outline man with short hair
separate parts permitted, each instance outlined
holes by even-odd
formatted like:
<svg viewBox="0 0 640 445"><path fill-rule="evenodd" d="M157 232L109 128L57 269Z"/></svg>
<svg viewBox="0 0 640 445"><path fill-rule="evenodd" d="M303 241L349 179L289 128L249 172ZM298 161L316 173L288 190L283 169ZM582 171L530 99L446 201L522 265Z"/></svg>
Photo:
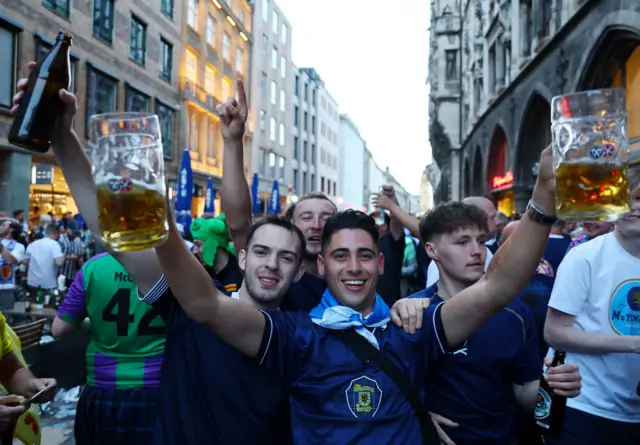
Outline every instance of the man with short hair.
<svg viewBox="0 0 640 445"><path fill-rule="evenodd" d="M1 240L0 247L0 310L12 309L14 307L16 288L16 272L20 264L24 260L25 254L25 247L18 241L22 230L21 226L18 222L8 219L6 219L0 223L0 236Z"/></svg>
<svg viewBox="0 0 640 445"><path fill-rule="evenodd" d="M516 233L507 245L497 253L498 260L480 280L465 289L450 289L452 298L439 305L431 305L424 314L428 322L411 337L389 323L389 308L375 292L378 277L383 265L378 242L378 232L373 218L356 211L344 211L327 218L320 240L321 253L318 257L318 272L325 276L328 288L323 295L322 302L310 312L262 312L224 297L215 288L205 271L192 265L195 260L181 241L172 219L167 242L155 249L168 285L189 317L206 326L239 351L255 359L269 371L278 373L289 389L292 414L292 428L294 444L330 443L363 443L369 441L388 444L420 443L422 439L419 422L408 401L389 377L370 363L360 362L338 337L340 331L351 328L390 359L420 391L435 363L451 352L460 350L469 336L516 296L536 267L549 232L548 222L554 209L554 177L550 149L543 153L539 177L527 215L523 219L523 231ZM481 274L482 264L468 266ZM514 271L511 264L520 264Z"/></svg>
<svg viewBox="0 0 640 445"><path fill-rule="evenodd" d="M517 413L524 412L532 421L542 369L536 327L530 312L522 303L516 300L509 303L471 335L464 347L444 356L427 378L426 404L432 413L443 442L469 445L482 444L513 445L516 441L515 419ZM457 202L451 202L438 206L420 219L420 231L428 256L436 263L440 273L440 280L430 287L415 294L409 298L431 298L431 305L450 300L451 296L474 285L483 277L485 244L489 231L486 214L478 207ZM548 381L562 385L553 387L563 396L576 396L580 382L576 366L555 367ZM398 308L398 313L405 314L406 310ZM401 300L399 306L410 300ZM409 321L410 329L416 331Z"/></svg>
<svg viewBox="0 0 640 445"><path fill-rule="evenodd" d="M60 230L56 224L50 224L46 227L45 234L46 236L29 244L26 250L26 259L29 267L27 281L28 286L33 299L40 290L51 290L57 288L57 276L58 268L65 262L65 256L58 241L60 237Z"/></svg>
<svg viewBox="0 0 640 445"><path fill-rule="evenodd" d="M83 253L84 249L82 241L80 238L82 231L80 225L74 220L68 220L65 232L60 235L59 241L62 251L65 256L65 261L58 272L65 277L65 287L69 288L75 278L78 268L82 266L83 260Z"/></svg>

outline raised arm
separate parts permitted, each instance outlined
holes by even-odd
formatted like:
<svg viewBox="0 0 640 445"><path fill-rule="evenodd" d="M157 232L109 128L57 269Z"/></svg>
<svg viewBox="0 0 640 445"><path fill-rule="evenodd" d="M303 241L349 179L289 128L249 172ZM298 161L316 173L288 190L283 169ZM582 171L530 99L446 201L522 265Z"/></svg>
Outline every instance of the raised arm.
<svg viewBox="0 0 640 445"><path fill-rule="evenodd" d="M156 248L156 254L172 293L189 317L198 323L206 326L226 342L247 356L256 357L259 352L265 329L265 316L258 310L246 304L225 295L218 291L208 274L198 261L195 256L191 254L182 239L176 227L172 217L170 217L169 232L169 238L164 244Z"/></svg>
<svg viewBox="0 0 640 445"><path fill-rule="evenodd" d="M64 105L64 110L59 120L58 125L52 136L52 149L61 168L74 199L86 223L95 239L105 247L100 236L97 197L93 180L91 164L72 126L77 107L76 96L65 90L60 90L60 98ZM144 251L124 253L111 252L114 256L126 269L144 294L151 289L161 276L159 264L152 249ZM17 111L17 104L21 101L22 93L26 87L26 79L21 79L18 83L18 94L13 98L14 108L12 112ZM35 62L29 62L29 69L34 69Z"/></svg>
<svg viewBox="0 0 640 445"><path fill-rule="evenodd" d="M494 314L514 299L535 272L552 227L535 221L526 213L514 233L494 256L486 273L481 280L452 297L442 308L442 322L449 344L454 345L462 343ZM555 215L554 193L555 181L550 147L542 153L538 179L533 192L532 201L535 207L547 215Z"/></svg>
<svg viewBox="0 0 640 445"><path fill-rule="evenodd" d="M390 199L390 198L383 194L378 194L374 199L374 205L378 205L389 210L393 225L395 219L400 225L407 228L413 237L420 238L419 229L419 220L402 209L397 200Z"/></svg>
<svg viewBox="0 0 640 445"><path fill-rule="evenodd" d="M222 179L221 196L221 203L227 218L227 225L236 250L244 249L248 232L251 225L252 207L252 198L244 171L244 142L245 124L248 114L248 109L245 89L242 80L237 80L238 100L231 98L225 103L217 107L221 118L222 132L224 143L223 166L224 175Z"/></svg>

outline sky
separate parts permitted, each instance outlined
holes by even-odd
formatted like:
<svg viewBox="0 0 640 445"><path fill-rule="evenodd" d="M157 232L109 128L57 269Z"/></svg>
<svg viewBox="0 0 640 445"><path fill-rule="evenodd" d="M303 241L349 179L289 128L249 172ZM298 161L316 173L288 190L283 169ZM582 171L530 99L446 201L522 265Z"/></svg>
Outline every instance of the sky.
<svg viewBox="0 0 640 445"><path fill-rule="evenodd" d="M423 0L397 0L390 2L363 0L275 0L292 27L292 62L299 67L314 67L322 78L328 91L338 103L340 113L347 113L357 126L380 168L389 167L391 173L409 193L418 194L422 171L431 160L431 151L428 140L428 92L426 84L428 61L428 34L430 2Z"/></svg>

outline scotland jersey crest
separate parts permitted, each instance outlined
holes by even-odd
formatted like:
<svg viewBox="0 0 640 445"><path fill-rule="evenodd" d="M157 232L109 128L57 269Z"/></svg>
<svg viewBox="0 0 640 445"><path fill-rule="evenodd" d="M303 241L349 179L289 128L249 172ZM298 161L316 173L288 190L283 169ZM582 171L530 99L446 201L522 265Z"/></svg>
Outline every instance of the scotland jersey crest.
<svg viewBox="0 0 640 445"><path fill-rule="evenodd" d="M356 418L373 418L377 412L382 398L382 392L376 381L365 376L359 378L353 379L345 392L349 409Z"/></svg>

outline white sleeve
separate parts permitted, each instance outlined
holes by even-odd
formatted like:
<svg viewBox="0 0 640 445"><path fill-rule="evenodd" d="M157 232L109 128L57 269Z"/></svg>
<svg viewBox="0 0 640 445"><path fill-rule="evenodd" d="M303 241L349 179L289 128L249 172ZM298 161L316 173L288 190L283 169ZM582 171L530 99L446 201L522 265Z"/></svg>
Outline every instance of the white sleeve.
<svg viewBox="0 0 640 445"><path fill-rule="evenodd" d="M52 246L51 252L54 259L57 259L63 257L63 253L60 245L57 241L55 244L51 244Z"/></svg>
<svg viewBox="0 0 640 445"><path fill-rule="evenodd" d="M10 252L12 256L16 259L17 262L21 262L24 260L25 254L25 248L23 244L17 243L14 248L12 252Z"/></svg>
<svg viewBox="0 0 640 445"><path fill-rule="evenodd" d="M548 306L564 313L575 316L580 313L589 293L591 272L589 262L581 254L581 249L576 250L572 249L567 254L559 266Z"/></svg>
<svg viewBox="0 0 640 445"><path fill-rule="evenodd" d="M436 283L439 279L439 271L436 262L432 260L429 265L428 267L427 274L427 282L426 286L429 287Z"/></svg>

